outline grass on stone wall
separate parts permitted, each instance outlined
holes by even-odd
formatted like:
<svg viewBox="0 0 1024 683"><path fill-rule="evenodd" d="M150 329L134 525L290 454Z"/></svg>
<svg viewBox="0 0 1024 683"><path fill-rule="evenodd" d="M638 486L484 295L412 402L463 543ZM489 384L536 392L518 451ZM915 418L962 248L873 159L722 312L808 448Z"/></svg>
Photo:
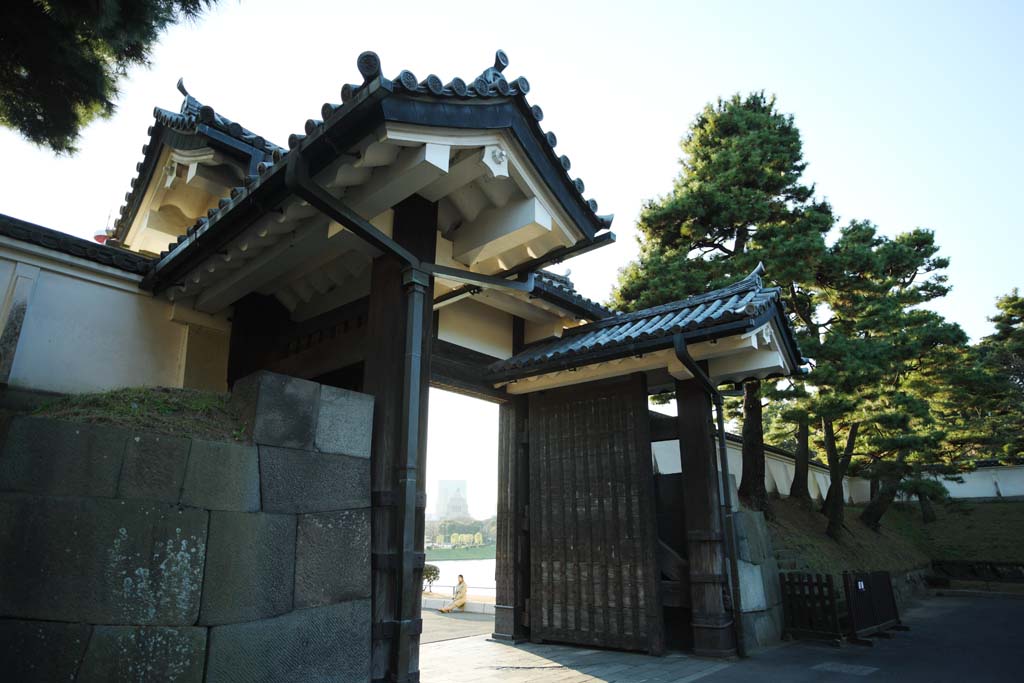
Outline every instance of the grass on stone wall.
<svg viewBox="0 0 1024 683"><path fill-rule="evenodd" d="M127 388L98 393L71 395L50 401L34 411L33 415L70 421L109 425L179 436L219 441L238 441L244 439L246 434L245 425L228 401L229 395L185 389L153 387L149 388Z"/></svg>

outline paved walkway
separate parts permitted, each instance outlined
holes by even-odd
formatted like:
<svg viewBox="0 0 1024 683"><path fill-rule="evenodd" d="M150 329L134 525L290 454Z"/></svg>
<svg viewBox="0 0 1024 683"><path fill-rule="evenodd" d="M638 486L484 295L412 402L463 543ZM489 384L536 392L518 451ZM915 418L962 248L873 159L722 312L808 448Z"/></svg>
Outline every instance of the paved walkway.
<svg viewBox="0 0 1024 683"><path fill-rule="evenodd" d="M489 640L489 636L483 635L420 646L420 670L422 683L528 682L575 683L587 681L605 681L666 683L670 682L689 683L728 666L720 661L704 660L677 654L660 657L606 650L590 650L566 646L526 643L514 646ZM426 638L429 627L425 620L423 633Z"/></svg>
<svg viewBox="0 0 1024 683"><path fill-rule="evenodd" d="M489 635L493 632L494 616L474 613L458 613L442 614L435 610L423 610L422 614L423 622L423 632L420 641L421 645L480 635Z"/></svg>
<svg viewBox="0 0 1024 683"><path fill-rule="evenodd" d="M764 651L750 658L730 663L675 654L657 659L638 654L550 645L522 644L514 646L489 640L486 634L423 645L420 650L421 679L424 683L494 681L569 683L592 681L628 683L692 683L725 683L777 681L898 681L902 683L976 682L1021 680L1024 657L1019 641L1024 631L1024 600L993 597L932 597L907 610L903 616L912 631L895 633L893 639L877 640L874 647L845 646L836 648L809 642L792 643ZM425 614L424 639L436 628Z"/></svg>

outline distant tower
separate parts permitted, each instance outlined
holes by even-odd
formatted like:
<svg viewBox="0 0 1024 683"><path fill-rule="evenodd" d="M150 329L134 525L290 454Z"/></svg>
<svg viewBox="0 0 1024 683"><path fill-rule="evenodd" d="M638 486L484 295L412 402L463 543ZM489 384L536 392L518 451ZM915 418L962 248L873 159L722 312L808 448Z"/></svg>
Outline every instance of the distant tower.
<svg viewBox="0 0 1024 683"><path fill-rule="evenodd" d="M444 514L444 519L463 519L470 518L468 506L466 499L462 494L461 490L457 489L448 500L448 504Z"/></svg>
<svg viewBox="0 0 1024 683"><path fill-rule="evenodd" d="M435 509L437 517L441 520L468 517L467 492L467 482L463 480L440 480L438 486L437 503ZM454 509L452 506L453 500L457 497L461 502L455 502Z"/></svg>

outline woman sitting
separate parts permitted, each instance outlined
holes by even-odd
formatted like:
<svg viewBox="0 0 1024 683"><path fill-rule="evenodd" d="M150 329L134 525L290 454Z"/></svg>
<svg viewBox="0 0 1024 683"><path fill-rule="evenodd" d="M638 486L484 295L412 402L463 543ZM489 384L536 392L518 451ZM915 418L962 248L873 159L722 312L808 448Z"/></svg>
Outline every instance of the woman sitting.
<svg viewBox="0 0 1024 683"><path fill-rule="evenodd" d="M458 583L455 589L454 597L452 602L442 607L439 611L443 613L449 613L454 609L464 609L466 603L467 593L467 586L464 581L463 574L458 575Z"/></svg>

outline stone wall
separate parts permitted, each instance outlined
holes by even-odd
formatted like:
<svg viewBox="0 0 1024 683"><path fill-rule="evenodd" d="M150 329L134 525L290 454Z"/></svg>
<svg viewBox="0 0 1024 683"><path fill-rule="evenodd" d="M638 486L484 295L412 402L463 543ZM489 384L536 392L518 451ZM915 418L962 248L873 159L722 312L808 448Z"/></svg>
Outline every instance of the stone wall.
<svg viewBox="0 0 1024 683"><path fill-rule="evenodd" d="M781 641L784 624L784 617L778 565L770 536L763 513L740 509L733 512L734 527L736 532L740 592L741 622L748 654Z"/></svg>
<svg viewBox="0 0 1024 683"><path fill-rule="evenodd" d="M253 443L222 443L22 416L11 420L0 451L0 668L6 680L27 681L369 681L370 642L370 443L373 397L269 373L259 373L237 383L235 396L249 416Z"/></svg>

